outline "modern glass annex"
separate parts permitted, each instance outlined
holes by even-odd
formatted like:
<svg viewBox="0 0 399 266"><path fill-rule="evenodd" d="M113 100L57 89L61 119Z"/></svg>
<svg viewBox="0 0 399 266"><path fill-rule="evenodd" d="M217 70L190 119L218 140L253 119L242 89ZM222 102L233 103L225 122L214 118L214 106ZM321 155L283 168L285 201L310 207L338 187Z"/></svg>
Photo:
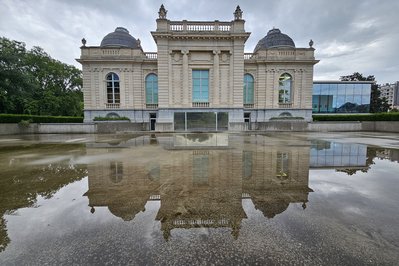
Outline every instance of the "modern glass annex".
<svg viewBox="0 0 399 266"><path fill-rule="evenodd" d="M370 81L314 81L313 85L312 102L312 109L313 113L368 113L370 108L371 86L374 82Z"/></svg>

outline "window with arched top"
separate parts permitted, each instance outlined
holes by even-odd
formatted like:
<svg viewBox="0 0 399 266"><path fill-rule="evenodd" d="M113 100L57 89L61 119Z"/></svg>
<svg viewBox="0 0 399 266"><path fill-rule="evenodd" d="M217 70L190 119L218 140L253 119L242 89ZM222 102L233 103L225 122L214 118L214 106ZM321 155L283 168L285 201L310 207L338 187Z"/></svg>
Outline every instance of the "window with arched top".
<svg viewBox="0 0 399 266"><path fill-rule="evenodd" d="M244 80L243 97L243 103L246 104L253 104L254 102L254 80L253 76L249 74L245 74L244 76Z"/></svg>
<svg viewBox="0 0 399 266"><path fill-rule="evenodd" d="M292 76L287 73L285 73L281 75L279 79L279 103L290 103L291 101L292 81Z"/></svg>
<svg viewBox="0 0 399 266"><path fill-rule="evenodd" d="M146 104L158 104L158 80L157 75L152 73L152 74L147 75L145 79L146 99Z"/></svg>
<svg viewBox="0 0 399 266"><path fill-rule="evenodd" d="M107 99L107 103L115 104L119 104L120 102L120 85L119 76L116 74L112 72L108 74L107 73L106 79Z"/></svg>

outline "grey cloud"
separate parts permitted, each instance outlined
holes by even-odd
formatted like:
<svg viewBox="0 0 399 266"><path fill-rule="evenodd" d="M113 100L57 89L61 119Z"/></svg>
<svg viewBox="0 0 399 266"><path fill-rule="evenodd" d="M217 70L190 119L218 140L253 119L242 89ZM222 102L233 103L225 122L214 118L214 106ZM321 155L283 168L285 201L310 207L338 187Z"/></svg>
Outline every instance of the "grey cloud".
<svg viewBox="0 0 399 266"><path fill-rule="evenodd" d="M282 32L292 37L298 47L308 47L309 40L313 38L317 58L322 62L315 67L315 79L326 77L337 79L342 75L346 75L356 71L375 75L379 82L393 82L397 80L398 63L399 56L396 51L399 38L399 17L396 13L399 9L399 2L395 0L380 1L376 0L357 1L353 0L317 1L311 0L291 1L287 0L275 1L246 1L240 0L234 3L228 0L213 1L205 0L192 1L184 0L157 0L153 1L139 0L126 1L86 0L21 1L3 0L3 7L0 11L0 31L3 36L25 42L28 47L41 46L53 57L69 64L79 65L74 59L79 56L80 38L85 37L88 41L88 45L99 45L103 37L118 26L125 26L134 37L141 39L145 51L156 51L156 46L149 31L155 30L158 7L163 3L168 11L168 18L172 20L232 20L235 7L238 3L244 12L243 16L246 21L246 30L252 33L246 44L245 52L252 52L257 42L273 27L280 28Z"/></svg>

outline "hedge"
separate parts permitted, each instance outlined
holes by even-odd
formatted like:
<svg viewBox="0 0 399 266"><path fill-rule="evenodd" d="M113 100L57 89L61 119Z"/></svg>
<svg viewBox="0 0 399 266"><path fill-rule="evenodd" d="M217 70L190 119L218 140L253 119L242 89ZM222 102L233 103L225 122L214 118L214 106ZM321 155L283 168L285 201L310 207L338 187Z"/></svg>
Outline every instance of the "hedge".
<svg viewBox="0 0 399 266"><path fill-rule="evenodd" d="M324 115L313 115L313 120L316 121L399 121L399 113L377 113L373 114L346 114Z"/></svg>
<svg viewBox="0 0 399 266"><path fill-rule="evenodd" d="M15 114L0 114L0 123L18 123L22 121L28 121L32 123L83 123L83 117L79 117L57 116L41 116L35 115Z"/></svg>
<svg viewBox="0 0 399 266"><path fill-rule="evenodd" d="M304 118L302 117L296 117L286 116L282 116L280 117L273 117L269 119L272 120L304 120Z"/></svg>
<svg viewBox="0 0 399 266"><path fill-rule="evenodd" d="M95 121L115 121L126 120L130 121L131 120L127 117L96 117L92 120Z"/></svg>

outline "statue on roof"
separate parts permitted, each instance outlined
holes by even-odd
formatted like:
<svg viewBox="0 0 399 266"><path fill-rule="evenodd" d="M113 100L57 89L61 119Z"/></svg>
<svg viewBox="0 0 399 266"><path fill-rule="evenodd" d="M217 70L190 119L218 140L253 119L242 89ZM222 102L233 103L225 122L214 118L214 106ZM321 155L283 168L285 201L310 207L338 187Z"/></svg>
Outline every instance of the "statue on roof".
<svg viewBox="0 0 399 266"><path fill-rule="evenodd" d="M167 10L165 8L163 4L162 3L158 13L159 15L159 19L166 19Z"/></svg>
<svg viewBox="0 0 399 266"><path fill-rule="evenodd" d="M243 13L239 5L238 4L234 13L233 12L235 20L241 20L242 18L242 13Z"/></svg>

